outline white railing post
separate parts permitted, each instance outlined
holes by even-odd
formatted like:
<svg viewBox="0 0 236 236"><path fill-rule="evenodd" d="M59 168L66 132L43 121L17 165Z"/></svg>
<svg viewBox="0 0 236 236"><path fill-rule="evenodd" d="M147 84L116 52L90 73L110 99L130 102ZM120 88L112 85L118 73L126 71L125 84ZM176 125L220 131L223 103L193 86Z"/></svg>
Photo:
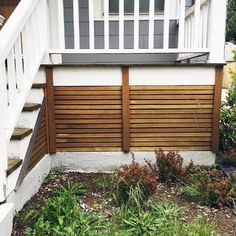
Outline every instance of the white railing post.
<svg viewBox="0 0 236 236"><path fill-rule="evenodd" d="M208 35L208 48L210 48L210 52L209 56L208 63L224 63L224 55L225 37L226 17L227 0L211 0L210 5Z"/></svg>
<svg viewBox="0 0 236 236"><path fill-rule="evenodd" d="M4 202L6 198L6 178L7 162L8 158L7 153L7 137L6 133L7 121L7 88L5 63L4 63L0 65L0 92L1 96L0 103L0 135L0 185L0 202ZM1 57L1 47L0 49L0 59Z"/></svg>
<svg viewBox="0 0 236 236"><path fill-rule="evenodd" d="M58 32L59 40L59 48L61 49L65 49L65 37L64 20L64 7L63 0L58 0L57 7L58 5L58 22L59 34Z"/></svg>

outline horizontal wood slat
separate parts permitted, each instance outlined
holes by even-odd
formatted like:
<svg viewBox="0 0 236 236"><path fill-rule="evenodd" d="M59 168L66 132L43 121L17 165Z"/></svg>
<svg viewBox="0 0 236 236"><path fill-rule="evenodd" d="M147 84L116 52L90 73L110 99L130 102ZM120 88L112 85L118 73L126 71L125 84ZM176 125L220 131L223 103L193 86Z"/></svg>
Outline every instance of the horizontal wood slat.
<svg viewBox="0 0 236 236"><path fill-rule="evenodd" d="M55 95L55 107L56 129L56 143L58 151L65 151L69 152L78 151L120 151L122 147L122 91L120 86L96 86L98 87L90 86L86 86L82 87L55 87L54 91Z"/></svg>
<svg viewBox="0 0 236 236"><path fill-rule="evenodd" d="M47 136L45 112L45 106L40 109L43 109L43 114L40 122L38 126L40 126L39 127L36 134L36 138L33 144L32 144L33 146L30 159L27 170L27 173L29 173L37 164L47 153Z"/></svg>
<svg viewBox="0 0 236 236"><path fill-rule="evenodd" d="M131 133L131 150L136 151L138 150L143 151L152 151L158 148L162 148L166 150L210 150L212 137L213 100L214 86L130 86L130 111L131 117L130 121Z"/></svg>
<svg viewBox="0 0 236 236"><path fill-rule="evenodd" d="M152 151L158 148L162 148L166 150L203 150L201 151L211 150L212 134L212 127L214 96L214 86L129 86L129 92L130 96L129 105L130 140L131 150L136 151ZM67 87L63 86L54 88L55 102L56 134L56 145L58 151L76 152L97 151L122 151L123 144L122 100L122 86L87 86ZM40 136L42 139L43 133Z"/></svg>

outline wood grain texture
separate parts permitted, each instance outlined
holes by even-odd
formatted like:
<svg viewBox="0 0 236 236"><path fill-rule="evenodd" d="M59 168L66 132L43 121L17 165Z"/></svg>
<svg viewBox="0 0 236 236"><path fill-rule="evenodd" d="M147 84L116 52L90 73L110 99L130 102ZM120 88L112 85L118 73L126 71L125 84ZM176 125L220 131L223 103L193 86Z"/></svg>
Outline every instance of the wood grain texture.
<svg viewBox="0 0 236 236"><path fill-rule="evenodd" d="M211 146L212 124L213 116L214 90L214 86L130 86L130 112L131 150L149 151L161 148L168 150L210 150Z"/></svg>
<svg viewBox="0 0 236 236"><path fill-rule="evenodd" d="M47 120L48 131L48 135L49 153L52 154L56 153L56 135L55 116L55 108L54 95L53 76L53 68L51 67L47 67L45 68L46 78L46 94L47 112L47 116L46 120Z"/></svg>
<svg viewBox="0 0 236 236"><path fill-rule="evenodd" d="M218 152L219 150L219 129L220 115L221 99L222 87L223 71L223 67L216 67L215 72L215 80L214 97L213 116L213 121L212 140L212 151L214 152Z"/></svg>
<svg viewBox="0 0 236 236"><path fill-rule="evenodd" d="M214 86L129 86L129 67L122 67L122 74L123 86L113 86L57 87L54 88L55 96L56 142L58 151L120 151L122 150L126 152L133 150L148 151L160 148L167 150L211 150L213 127L214 91Z"/></svg>
<svg viewBox="0 0 236 236"><path fill-rule="evenodd" d="M55 113L56 135L56 142L57 150L70 152L77 151L77 152L84 151L122 151L122 116L122 86L84 86L82 87L54 87L55 97Z"/></svg>
<svg viewBox="0 0 236 236"><path fill-rule="evenodd" d="M123 67L122 70L122 103L123 121L123 152L128 153L130 150L130 109L129 86L129 67Z"/></svg>

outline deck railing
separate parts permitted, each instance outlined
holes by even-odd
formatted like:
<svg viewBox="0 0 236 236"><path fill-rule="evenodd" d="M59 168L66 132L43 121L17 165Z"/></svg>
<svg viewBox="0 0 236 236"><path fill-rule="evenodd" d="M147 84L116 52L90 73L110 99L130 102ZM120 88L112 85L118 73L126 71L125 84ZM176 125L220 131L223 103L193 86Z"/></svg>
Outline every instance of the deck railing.
<svg viewBox="0 0 236 236"><path fill-rule="evenodd" d="M7 145L11 137L17 122L18 117L22 110L31 87L43 58L47 50L48 36L48 17L47 0L22 0L14 12L0 32L0 93L1 97L0 102L0 146L1 150L0 155L0 186L2 188L6 175L5 175L7 167ZM4 199L4 191L0 190L0 201Z"/></svg>

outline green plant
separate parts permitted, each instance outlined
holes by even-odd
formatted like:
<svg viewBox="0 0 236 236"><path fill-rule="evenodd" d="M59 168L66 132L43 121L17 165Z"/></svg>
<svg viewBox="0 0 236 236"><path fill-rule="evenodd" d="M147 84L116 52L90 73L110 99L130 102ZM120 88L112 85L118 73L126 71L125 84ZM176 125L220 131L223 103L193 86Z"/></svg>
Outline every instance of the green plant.
<svg viewBox="0 0 236 236"><path fill-rule="evenodd" d="M154 191L156 187L157 183L157 177L155 171L148 165L141 166L135 161L134 154L132 154L132 160L131 164L127 165L123 165L116 171L114 179L114 187L115 185L113 196L117 205L126 204L131 201L132 197L130 198L132 195L138 201L144 200L148 198Z"/></svg>
<svg viewBox="0 0 236 236"><path fill-rule="evenodd" d="M220 129L220 148L222 152L226 152L232 148L236 148L236 73L230 71L233 82L233 86L228 91L226 99L222 104L221 110Z"/></svg>
<svg viewBox="0 0 236 236"><path fill-rule="evenodd" d="M198 201L204 204L210 205L214 205L220 207L221 207L227 204L230 205L232 201L232 199L236 199L236 186L234 185L232 180L225 177L222 171L215 168L210 169L212 170L204 170L197 173L191 176L189 180L181 187L182 192L189 197Z"/></svg>
<svg viewBox="0 0 236 236"><path fill-rule="evenodd" d="M162 149L159 149L159 151L156 151L156 167L160 180L165 183L177 182L185 178L185 176L189 174L193 168L193 162L191 161L188 166L184 168L183 165L183 159L178 152L168 152L166 155Z"/></svg>
<svg viewBox="0 0 236 236"><path fill-rule="evenodd" d="M38 236L49 235L74 236L81 235L85 235L80 233L86 231L88 225L93 225L93 223L98 221L97 217L92 218L81 211L78 207L78 201L80 197L84 195L85 191L84 187L82 185L73 183L68 183L66 187L62 186L60 188L54 195L54 196L45 201L45 204L39 217L32 227L27 229L27 235Z"/></svg>
<svg viewBox="0 0 236 236"><path fill-rule="evenodd" d="M227 18L226 35L226 40L229 41L236 41L236 0L230 0L228 1L227 14Z"/></svg>

